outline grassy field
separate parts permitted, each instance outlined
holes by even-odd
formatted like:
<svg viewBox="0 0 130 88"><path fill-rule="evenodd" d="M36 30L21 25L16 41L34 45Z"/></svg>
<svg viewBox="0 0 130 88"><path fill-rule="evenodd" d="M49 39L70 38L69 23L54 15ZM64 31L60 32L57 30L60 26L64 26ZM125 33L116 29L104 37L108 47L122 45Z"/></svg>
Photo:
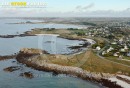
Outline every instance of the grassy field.
<svg viewBox="0 0 130 88"><path fill-rule="evenodd" d="M130 75L130 69L129 71L130 68L128 67L113 63L109 61L107 61L104 59L102 59L97 56L95 56L97 55L92 52L94 51L88 51L86 52L90 52L89 58L87 62L86 60L86 63L81 67L84 69L92 71L101 72L113 73L117 73L119 71L126 73L129 73Z"/></svg>
<svg viewBox="0 0 130 88"><path fill-rule="evenodd" d="M83 53L75 55L43 55L38 57L39 60L46 60L48 62L61 65L66 66L72 66L79 67L85 70L87 70L93 72L97 72L112 73L116 73L120 71L120 72L127 73L130 75L130 69L129 67L118 64L111 62L112 61L120 63L125 64L130 66L130 62L126 61L119 60L114 58L110 58L102 59L95 54L97 53L94 53L91 49ZM35 29L31 31L28 33L33 34L58 34L61 36L59 37L74 39L80 39L85 37L88 38L87 36L79 36L74 33L80 30L71 30L61 29L63 30L59 29L36 29L35 31ZM100 38L90 38L93 39L98 43L96 44L100 44L104 43L104 39ZM107 59L111 60L111 61L105 60Z"/></svg>
<svg viewBox="0 0 130 88"><path fill-rule="evenodd" d="M125 57L124 56L124 60L120 60L118 57L110 56L112 57L108 57L104 58L115 62L117 62L122 64L129 65L130 67L130 61L129 61L125 61L125 59L128 60L129 57ZM126 59L126 58L127 58L128 59ZM129 58L129 60L130 60L130 59Z"/></svg>
<svg viewBox="0 0 130 88"><path fill-rule="evenodd" d="M59 36L63 38L74 39L80 39L86 37L84 35L80 36L77 36L79 35L75 33L80 32L80 29L78 30L79 29L75 30L59 29L48 29L44 28L42 29L34 29L32 30L27 32L27 34L59 34ZM81 31L83 31L82 29Z"/></svg>
<svg viewBox="0 0 130 88"><path fill-rule="evenodd" d="M71 32L71 31L64 29L60 30L62 29L49 29L49 30L45 28L41 29L34 29L26 33L31 34L70 34Z"/></svg>
<svg viewBox="0 0 130 88"><path fill-rule="evenodd" d="M74 55L43 55L38 57L38 59L43 60L45 60L49 62L50 63L58 64L61 65L66 66L70 66L79 67L85 70L93 72L98 72L111 73L115 73L119 72L128 73L130 76L130 68L125 66L114 63L111 62L104 59L102 59L97 56L96 55L92 50L89 50L85 52L80 54Z"/></svg>

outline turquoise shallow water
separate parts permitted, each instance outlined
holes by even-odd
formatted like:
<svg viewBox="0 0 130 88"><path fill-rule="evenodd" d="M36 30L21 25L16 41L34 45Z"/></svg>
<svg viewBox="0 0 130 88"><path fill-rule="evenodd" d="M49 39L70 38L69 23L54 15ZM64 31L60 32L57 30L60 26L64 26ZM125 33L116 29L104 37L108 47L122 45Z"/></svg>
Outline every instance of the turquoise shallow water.
<svg viewBox="0 0 130 88"><path fill-rule="evenodd" d="M11 60L0 61L0 88L98 88L100 87L94 84L77 78L71 77L64 75L59 75L55 76L51 73L39 71L29 68L23 65L16 62L11 62L16 60L15 59L11 59ZM8 39L6 39L0 38L0 55L8 55L13 54L18 52L20 48L26 47L33 48L39 48L47 50L48 52L57 54L58 53L64 54L65 53L72 52L72 51L67 49L67 46L80 44L82 41L73 40L75 41L59 38L53 38L49 36L44 36L42 39L37 36L32 36L34 37L19 37ZM21 22L21 20L13 20L5 19L7 20L0 19L0 35L11 34L16 34L17 32L22 33L32 28L45 27L53 27L60 28L64 27L67 28L68 26L69 25L64 25L60 24L55 25L47 24L48 25L42 24L43 25L39 24L31 25L33 24L27 25L21 24L15 25L4 24L6 23ZM25 78L19 76L19 74L23 72L28 72L26 71L31 71L34 75L35 76L33 79L29 79ZM3 69L11 66L20 66L22 67L20 70L9 73L8 72L4 72ZM55 40L54 43L44 43L49 40L49 42L51 39L51 41ZM70 24L69 27L75 27L77 26L71 25ZM39 38L41 42L39 44Z"/></svg>

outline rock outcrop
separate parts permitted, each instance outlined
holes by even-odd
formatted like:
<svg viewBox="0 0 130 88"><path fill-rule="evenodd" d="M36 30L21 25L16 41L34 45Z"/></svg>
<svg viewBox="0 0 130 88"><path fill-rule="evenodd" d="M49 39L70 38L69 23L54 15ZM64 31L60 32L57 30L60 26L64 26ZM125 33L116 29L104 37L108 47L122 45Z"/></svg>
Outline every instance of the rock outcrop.
<svg viewBox="0 0 130 88"><path fill-rule="evenodd" d="M25 77L30 79L34 78L33 74L30 72L23 72L25 73L21 73L20 76Z"/></svg>
<svg viewBox="0 0 130 88"><path fill-rule="evenodd" d="M22 48L20 51L20 53L27 54L48 54L48 52L40 49L27 48Z"/></svg>
<svg viewBox="0 0 130 88"><path fill-rule="evenodd" d="M28 34L24 33L26 34L13 35L0 35L0 38L8 38L21 37L31 36L35 36L37 35Z"/></svg>
<svg viewBox="0 0 130 88"><path fill-rule="evenodd" d="M39 53L39 50L38 53L34 53L35 56L34 56L30 58L31 57L26 57L26 55L24 55L24 54L20 52L16 58L18 62L25 64L30 67L32 67L38 70L42 71L53 72L57 74L65 74L75 76L80 78L86 80L96 83L99 83L109 88L122 88L122 87L118 85L114 82L109 81L111 80L106 79L115 75L112 75L108 73L109 74L105 73L99 73L91 72L81 69L83 68L68 66L64 66L60 65L47 62L43 59L40 59L40 61L37 57L39 56L35 55ZM27 52L26 49L25 49L20 50L26 54L27 53L28 53L28 49ZM31 51L31 53L32 55L32 51L29 50L30 51L29 54L30 54ZM26 53L24 52L26 51Z"/></svg>
<svg viewBox="0 0 130 88"><path fill-rule="evenodd" d="M7 72L12 72L20 69L20 67L18 66L10 66L12 67L8 67L4 69L3 70Z"/></svg>
<svg viewBox="0 0 130 88"><path fill-rule="evenodd" d="M4 60L11 59L16 57L16 55L7 55L5 56L0 56L0 60Z"/></svg>

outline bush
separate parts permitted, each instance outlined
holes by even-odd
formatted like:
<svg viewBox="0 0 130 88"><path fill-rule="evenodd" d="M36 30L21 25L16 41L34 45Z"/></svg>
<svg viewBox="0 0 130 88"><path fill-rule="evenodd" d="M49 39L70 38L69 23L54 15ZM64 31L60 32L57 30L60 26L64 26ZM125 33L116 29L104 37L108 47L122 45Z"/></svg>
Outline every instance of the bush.
<svg viewBox="0 0 130 88"><path fill-rule="evenodd" d="M97 49L95 48L99 45L97 44L93 44L92 47L93 49Z"/></svg>
<svg viewBox="0 0 130 88"><path fill-rule="evenodd" d="M79 36L84 36L85 34L85 32L83 31L77 31L79 32L74 32Z"/></svg>
<svg viewBox="0 0 130 88"><path fill-rule="evenodd" d="M69 28L66 30L79 30L76 28Z"/></svg>

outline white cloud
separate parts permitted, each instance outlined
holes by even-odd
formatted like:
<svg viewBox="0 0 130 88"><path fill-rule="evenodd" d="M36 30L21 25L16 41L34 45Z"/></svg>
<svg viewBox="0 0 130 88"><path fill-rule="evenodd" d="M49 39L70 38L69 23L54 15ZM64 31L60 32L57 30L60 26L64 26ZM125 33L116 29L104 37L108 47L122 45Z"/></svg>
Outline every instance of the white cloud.
<svg viewBox="0 0 130 88"><path fill-rule="evenodd" d="M126 11L130 11L130 8L127 8Z"/></svg>
<svg viewBox="0 0 130 88"><path fill-rule="evenodd" d="M93 7L94 7L94 3L91 3L91 4L84 6L80 5L75 8L77 12L78 11L85 11Z"/></svg>
<svg viewBox="0 0 130 88"><path fill-rule="evenodd" d="M9 8L5 9L0 9L0 17L130 17L130 8L128 8L124 10L120 11L108 10L103 10L89 11L91 10L87 11L89 10L82 11L78 11L62 12L49 12L45 9L18 9ZM81 6L75 7L78 9L82 8L85 9L91 8L93 5L90 5L86 6L83 7Z"/></svg>
<svg viewBox="0 0 130 88"><path fill-rule="evenodd" d="M91 8L94 7L94 3L92 3L82 8L86 10Z"/></svg>

